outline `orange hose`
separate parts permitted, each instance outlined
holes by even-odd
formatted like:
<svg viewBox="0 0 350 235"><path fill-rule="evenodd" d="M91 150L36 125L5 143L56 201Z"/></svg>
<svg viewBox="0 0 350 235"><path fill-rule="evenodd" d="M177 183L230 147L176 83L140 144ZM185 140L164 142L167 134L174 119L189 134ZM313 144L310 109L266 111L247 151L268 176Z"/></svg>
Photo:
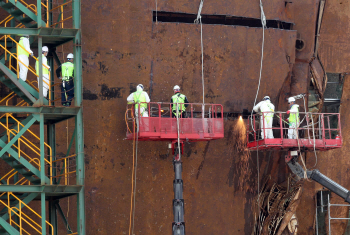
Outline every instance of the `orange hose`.
<svg viewBox="0 0 350 235"><path fill-rule="evenodd" d="M131 235L132 216L133 206L133 201L134 185L134 179L135 163L135 141L136 137L135 130L135 121L133 121L133 129L134 133L133 144L133 159L132 176L132 182L131 199L130 216L129 231L129 235Z"/></svg>

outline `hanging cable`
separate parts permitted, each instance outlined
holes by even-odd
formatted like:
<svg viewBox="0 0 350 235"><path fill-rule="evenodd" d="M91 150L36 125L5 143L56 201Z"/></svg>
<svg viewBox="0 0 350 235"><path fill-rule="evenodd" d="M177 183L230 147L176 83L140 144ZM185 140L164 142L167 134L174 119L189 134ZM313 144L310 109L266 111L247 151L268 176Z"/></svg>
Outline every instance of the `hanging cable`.
<svg viewBox="0 0 350 235"><path fill-rule="evenodd" d="M177 120L177 126L178 142L178 149L179 157L178 161L181 161L181 155L180 142L180 138L179 123L179 110L178 103L176 104L177 108L176 112Z"/></svg>
<svg viewBox="0 0 350 235"><path fill-rule="evenodd" d="M262 41L261 58L260 68L259 77L258 87L257 90L254 102L254 106L256 105L256 101L259 93L260 85L262 74L263 59L264 47L264 31L266 27L266 17L264 13L263 7L262 0L260 0L261 19L263 34ZM256 132L254 127L253 126L252 119L251 117L251 122L254 132ZM253 110L253 109L252 108L251 116L252 118Z"/></svg>
<svg viewBox="0 0 350 235"><path fill-rule="evenodd" d="M204 106L205 101L204 92L204 65L203 44L203 35L202 30L203 32L202 26L201 15L202 7L203 9L204 0L201 0L199 7L199 8L198 12L197 17L194 21L194 23L199 24L200 24L201 28L201 61L202 79L202 86L203 102L202 102Z"/></svg>
<svg viewBox="0 0 350 235"><path fill-rule="evenodd" d="M139 125L137 126L136 143L135 157L134 178L134 184L133 201L133 211L132 228L132 235L134 234L134 221L135 217L136 199L136 191L137 175L137 171L138 155L137 157L138 151L138 137L140 126L140 114L141 116L140 108L136 118L138 119L138 123Z"/></svg>
<svg viewBox="0 0 350 235"><path fill-rule="evenodd" d="M132 182L131 199L130 215L129 230L129 235L131 235L131 228L133 223L132 222L133 207L133 203L134 185L134 179L135 155L135 145L136 139L135 124L135 120L134 118L133 127L133 134L134 132L133 141L133 157L132 174Z"/></svg>
<svg viewBox="0 0 350 235"><path fill-rule="evenodd" d="M313 167L312 168L316 167L318 158L317 159L317 155L315 145L315 134L314 125L314 121L312 116L311 114L312 123L313 137L313 143L315 158L315 163Z"/></svg>
<svg viewBox="0 0 350 235"><path fill-rule="evenodd" d="M155 0L156 6L156 24L158 24L157 17L157 0Z"/></svg>

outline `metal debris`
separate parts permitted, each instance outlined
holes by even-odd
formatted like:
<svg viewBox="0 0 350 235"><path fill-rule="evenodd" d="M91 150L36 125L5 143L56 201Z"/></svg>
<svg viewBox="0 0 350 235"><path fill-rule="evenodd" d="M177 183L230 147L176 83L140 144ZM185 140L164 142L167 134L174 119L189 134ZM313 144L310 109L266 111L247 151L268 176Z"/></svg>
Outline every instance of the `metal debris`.
<svg viewBox="0 0 350 235"><path fill-rule="evenodd" d="M298 205L301 194L303 180L298 181L290 177L289 177L287 181L279 185L274 183L270 189L268 186L270 176L268 176L264 183L261 191L258 196L258 199L256 204L258 209L258 216L255 223L254 228L252 235L281 235L285 230L289 230L289 234L296 234L297 230L297 219L295 215L295 212Z"/></svg>

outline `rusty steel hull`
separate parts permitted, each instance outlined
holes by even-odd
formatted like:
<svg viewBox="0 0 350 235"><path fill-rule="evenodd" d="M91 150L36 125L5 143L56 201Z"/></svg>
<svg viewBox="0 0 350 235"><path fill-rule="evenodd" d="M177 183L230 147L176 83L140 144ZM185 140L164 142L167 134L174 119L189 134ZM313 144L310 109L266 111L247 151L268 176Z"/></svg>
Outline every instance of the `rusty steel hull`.
<svg viewBox="0 0 350 235"><path fill-rule="evenodd" d="M153 22L152 14L154 10L197 14L199 1L157 1L146 0L138 1L134 0L104 1L91 0L84 2L82 8L83 64L86 183L86 208L87 234L128 234L133 156L132 141L125 140L126 127L124 119L127 96L134 91L137 84L142 83L153 102L169 102L174 84L180 86L190 102L202 102L201 53L201 37L200 26L193 24ZM219 140L185 144L183 158L183 170L186 230L187 234L251 234L254 222L254 211L260 183L264 177L271 176L274 182L281 183L287 179L289 172L282 152L258 152L249 152L246 148L245 122L228 118L224 122L226 138ZM293 30L273 29L265 30L264 60L258 101L268 94L278 110L287 111L286 97L307 92L309 85L309 62L313 55L318 4L316 0L285 2L274 0L263 4L267 18L294 23ZM252 110L258 84L261 54L262 29L238 26L216 25L203 25L205 102L223 104L225 112L240 112L244 109ZM173 157L164 142L138 142L138 157L135 217L135 234L171 234L173 187ZM346 72L349 60L347 51L341 51L349 35L342 34L340 42L333 40L338 31L331 24L337 17L337 10L326 8L321 28L320 57L329 72ZM347 173L347 158L348 138L344 135L344 148L318 154L320 171L350 189ZM258 1L205 1L202 13L261 18ZM306 182L297 213L299 220L299 234L309 234L313 232L315 190L320 188L317 184ZM66 123L59 123L57 127L57 143L64 142L66 137ZM349 111L344 104L341 111L344 134L348 129L346 118ZM304 51L295 52L295 40L301 37L305 42ZM337 47L339 58L328 53ZM307 163L312 166L314 162L311 153ZM347 20L341 20L343 27L349 27ZM345 90L350 84L346 83L343 100L349 95ZM65 146L58 146L58 152L64 152ZM74 218L75 210L70 209L70 218ZM68 123L69 131L73 129L74 123ZM66 53L70 49L68 45L64 49ZM63 207L68 210L68 202ZM337 4L333 1L326 4Z"/></svg>

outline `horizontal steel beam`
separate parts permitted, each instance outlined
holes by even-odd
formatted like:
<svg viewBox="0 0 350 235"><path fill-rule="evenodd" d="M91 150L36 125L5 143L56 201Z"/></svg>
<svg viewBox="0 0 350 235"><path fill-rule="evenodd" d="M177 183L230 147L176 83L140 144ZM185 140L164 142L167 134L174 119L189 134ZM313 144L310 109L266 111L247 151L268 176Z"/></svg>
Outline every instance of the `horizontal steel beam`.
<svg viewBox="0 0 350 235"><path fill-rule="evenodd" d="M36 36L49 37L63 37L74 38L78 32L80 30L78 29L71 29L51 28L20 28L6 27L1 29L0 34L0 35L11 34L24 34L32 36Z"/></svg>
<svg viewBox="0 0 350 235"><path fill-rule="evenodd" d="M83 186L79 185L71 185L67 186L61 185L1 185L0 190L0 192L19 192L23 193L28 192L36 193L34 192L43 193L48 193L48 194L52 193L57 194L68 194L66 193L76 194L80 192L82 190Z"/></svg>
<svg viewBox="0 0 350 235"><path fill-rule="evenodd" d="M25 106L21 107L15 106L1 106L1 113L28 113L41 114L45 114L56 115L54 114L63 115L76 115L78 112L80 108L78 107L41 107Z"/></svg>

